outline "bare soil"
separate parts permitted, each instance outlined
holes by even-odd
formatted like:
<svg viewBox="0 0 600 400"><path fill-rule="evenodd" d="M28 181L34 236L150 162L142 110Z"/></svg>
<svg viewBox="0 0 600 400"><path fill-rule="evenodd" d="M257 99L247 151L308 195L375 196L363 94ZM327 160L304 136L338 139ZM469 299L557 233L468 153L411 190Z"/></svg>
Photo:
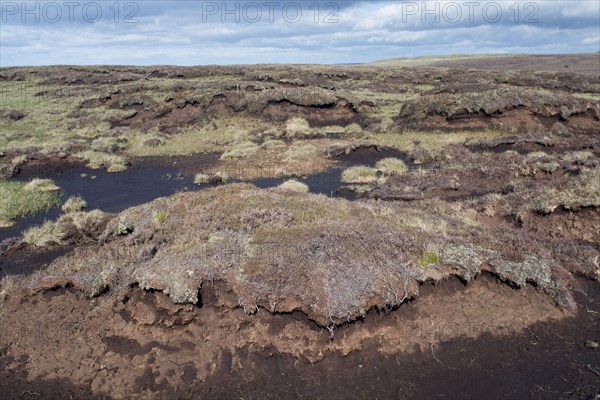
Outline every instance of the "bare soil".
<svg viewBox="0 0 600 400"><path fill-rule="evenodd" d="M0 346L1 388L6 398L26 398L37 395L47 398L121 398L136 393L145 398L239 398L337 397L352 398L428 398L441 395L451 398L469 396L556 398L581 398L598 393L598 354L584 346L585 340L597 340L600 327L598 323L598 284L580 279L578 299L584 307L574 316L568 316L532 286L517 291L489 276L484 275L466 286L454 279L433 287L424 286L420 299L388 313L371 312L364 320L340 327L332 341L326 331L316 326L299 313L273 315L263 310L254 315L246 315L240 308L230 308L227 287L205 285L199 305L174 305L165 294L133 288L123 300L109 295L90 301L69 289L59 289L5 302L0 310L3 326Z"/></svg>

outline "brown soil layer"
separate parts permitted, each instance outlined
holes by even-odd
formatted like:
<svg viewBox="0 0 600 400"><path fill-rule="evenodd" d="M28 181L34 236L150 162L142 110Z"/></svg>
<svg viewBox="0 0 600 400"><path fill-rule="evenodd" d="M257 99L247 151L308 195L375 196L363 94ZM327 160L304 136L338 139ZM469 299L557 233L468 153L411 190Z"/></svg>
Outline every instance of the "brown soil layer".
<svg viewBox="0 0 600 400"><path fill-rule="evenodd" d="M165 294L133 288L124 300L109 294L90 301L66 288L5 302L0 310L3 323L0 347L1 389L7 399L38 394L44 398L130 397L134 392L145 398L240 398L338 397L351 398L430 398L441 395L451 398L467 396L475 398L492 393L498 397L581 398L598 392L596 372L600 366L595 352L583 346L585 340L597 340L600 333L598 319L600 286L595 282L581 280L577 300L583 305L577 315L569 316L558 310L548 298L531 286L516 291L485 274L466 286L453 279L434 287L423 286L419 299L387 314L370 312L364 320L339 327L332 341L326 330L318 328L299 313L273 315L262 309L254 315L246 315L241 309L227 306L229 294L225 288L204 286L200 305L175 305Z"/></svg>

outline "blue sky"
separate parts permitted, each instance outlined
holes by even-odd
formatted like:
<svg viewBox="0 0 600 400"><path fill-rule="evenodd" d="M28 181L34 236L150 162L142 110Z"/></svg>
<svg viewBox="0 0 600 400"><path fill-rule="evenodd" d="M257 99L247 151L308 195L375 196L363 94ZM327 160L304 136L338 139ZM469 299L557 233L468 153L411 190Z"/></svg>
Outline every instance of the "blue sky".
<svg viewBox="0 0 600 400"><path fill-rule="evenodd" d="M499 53L576 53L600 51L600 2L594 0L572 1L545 0L537 1L390 1L120 1L116 0L78 1L2 1L0 5L0 66L66 64L126 64L145 65L168 64L187 65L265 63L359 63L388 58L433 55Z"/></svg>

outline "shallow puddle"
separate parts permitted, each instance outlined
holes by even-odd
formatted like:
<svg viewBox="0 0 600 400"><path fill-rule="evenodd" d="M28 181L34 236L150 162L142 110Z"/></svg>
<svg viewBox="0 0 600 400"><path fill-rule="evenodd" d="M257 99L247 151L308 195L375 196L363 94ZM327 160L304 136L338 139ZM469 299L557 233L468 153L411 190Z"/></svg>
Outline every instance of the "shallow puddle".
<svg viewBox="0 0 600 400"><path fill-rule="evenodd" d="M154 160L138 162L125 171L113 173L88 168L82 165L72 164L47 168L43 165L24 167L15 180L28 181L34 178L51 178L61 189L64 202L68 197L79 195L86 201L88 210L99 209L103 211L116 213L133 206L149 202L157 198L173 195L178 192L201 190L216 185L212 184L194 184L194 170L199 173L207 163L205 156L192 156L183 158L176 158L172 166L162 165ZM391 151L378 151L373 148L363 148L338 157L341 167L297 179L307 184L311 193L322 194L332 197L336 196L354 199L353 195L345 191L338 192L339 187L346 185L341 182L341 175L344 168L356 165L374 166L377 161L387 157L407 158L403 153ZM42 223L46 220L54 220L62 213L59 207L46 212L20 219L10 228L0 229L0 240L21 235L25 229ZM250 182L261 188L266 188L278 186L289 178L269 178L256 179Z"/></svg>

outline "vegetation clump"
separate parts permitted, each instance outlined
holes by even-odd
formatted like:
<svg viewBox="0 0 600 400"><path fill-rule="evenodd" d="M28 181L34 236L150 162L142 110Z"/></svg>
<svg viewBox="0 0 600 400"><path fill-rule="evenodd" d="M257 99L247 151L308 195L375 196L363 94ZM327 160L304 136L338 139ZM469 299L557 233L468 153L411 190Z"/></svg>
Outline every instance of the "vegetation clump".
<svg viewBox="0 0 600 400"><path fill-rule="evenodd" d="M377 170L367 166L361 165L348 168L343 171L341 180L345 183L369 183L376 182L378 179Z"/></svg>
<svg viewBox="0 0 600 400"><path fill-rule="evenodd" d="M308 185L297 180L292 179L286 181L277 187L279 188L279 189L287 191L302 193L306 193L310 190L309 189Z"/></svg>
<svg viewBox="0 0 600 400"><path fill-rule="evenodd" d="M256 143L248 141L238 143L228 150L223 153L221 157L222 160L241 158L250 156L254 155L258 151L260 147Z"/></svg>
<svg viewBox="0 0 600 400"><path fill-rule="evenodd" d="M385 175L392 175L401 174L407 171L408 169L405 163L401 160L397 158L389 157L390 158L385 158L377 162L375 168L380 171Z"/></svg>
<svg viewBox="0 0 600 400"><path fill-rule="evenodd" d="M53 245L60 245L65 235L65 233L59 225L52 221L45 221L42 225L30 228L23 232L23 241L28 244L37 247L44 248Z"/></svg>
<svg viewBox="0 0 600 400"><path fill-rule="evenodd" d="M51 186L47 181L43 184L35 183L25 183L21 182L0 180L0 227L5 226L11 226L12 220L41 212L47 211L60 204L60 196L53 190L48 190ZM52 182L52 187L55 186Z"/></svg>
<svg viewBox="0 0 600 400"><path fill-rule="evenodd" d="M82 159L88 162L88 167L95 169L106 168L108 172L119 172L123 171L127 169L127 164L126 160L123 156L97 151L92 150L88 150L76 154L77 157Z"/></svg>
<svg viewBox="0 0 600 400"><path fill-rule="evenodd" d="M438 265L440 262L439 255L434 252L425 252L425 253L421 255L422 256L418 258L417 263L420 267L426 268L426 267Z"/></svg>
<svg viewBox="0 0 600 400"><path fill-rule="evenodd" d="M36 178L27 183L24 187L24 190L29 191L45 192L52 191L56 191L61 188L55 184L52 180L48 179L42 179Z"/></svg>
<svg viewBox="0 0 600 400"><path fill-rule="evenodd" d="M87 203L84 199L79 196L73 196L68 198L62 206L61 208L63 212L67 213L67 214L76 212L81 211L85 209L87 205Z"/></svg>

